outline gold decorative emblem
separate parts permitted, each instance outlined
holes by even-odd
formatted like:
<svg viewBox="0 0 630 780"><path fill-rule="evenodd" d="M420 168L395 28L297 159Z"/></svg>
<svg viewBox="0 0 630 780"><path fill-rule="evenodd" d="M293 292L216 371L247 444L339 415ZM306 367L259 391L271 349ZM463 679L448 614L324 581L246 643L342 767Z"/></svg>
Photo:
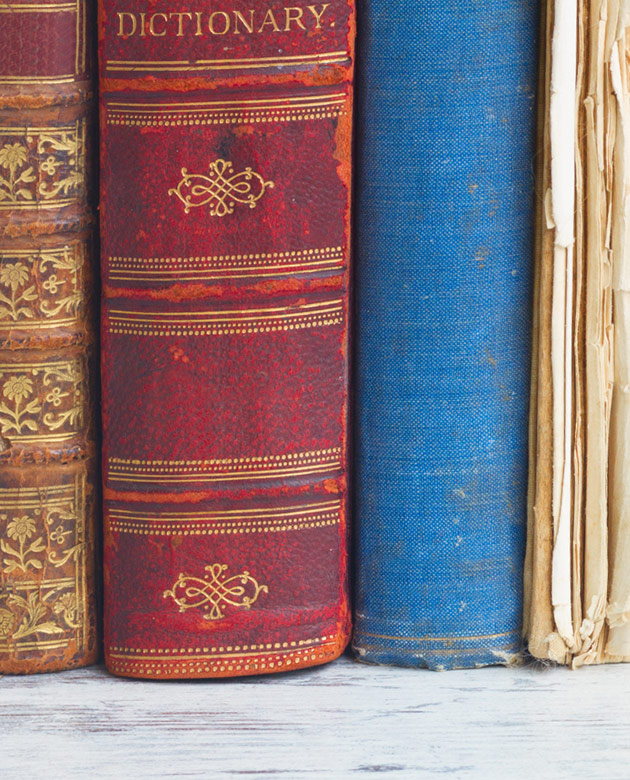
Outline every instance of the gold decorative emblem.
<svg viewBox="0 0 630 780"><path fill-rule="evenodd" d="M187 214L191 208L209 205L210 215L221 217L232 214L237 203L255 208L267 188L274 188L274 182L267 181L250 167L239 173L235 173L231 162L221 159L209 163L209 175L189 174L186 168L181 168L182 178L176 188L169 189L168 194L177 196L184 205Z"/></svg>
<svg viewBox="0 0 630 780"><path fill-rule="evenodd" d="M182 613L190 609L201 608L206 612L204 620L218 620L225 616L222 610L227 606L249 609L258 599L261 593L268 593L268 587L260 584L246 571L231 577L226 577L227 566L216 563L205 567L206 574L201 578L181 573L171 589L164 591L163 598L171 597L179 607Z"/></svg>

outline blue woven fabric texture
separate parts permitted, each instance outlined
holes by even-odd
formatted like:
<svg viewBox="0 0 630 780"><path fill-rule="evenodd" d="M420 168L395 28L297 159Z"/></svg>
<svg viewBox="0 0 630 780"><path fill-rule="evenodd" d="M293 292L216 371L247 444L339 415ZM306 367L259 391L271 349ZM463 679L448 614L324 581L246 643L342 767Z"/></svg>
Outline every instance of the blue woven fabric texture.
<svg viewBox="0 0 630 780"><path fill-rule="evenodd" d="M358 103L356 164L356 364L355 369L357 558L355 585L355 652L365 661L444 669L506 662L520 648L525 522L533 228L533 171L539 4L531 0L487 0L445 3L434 0L359 0Z"/></svg>

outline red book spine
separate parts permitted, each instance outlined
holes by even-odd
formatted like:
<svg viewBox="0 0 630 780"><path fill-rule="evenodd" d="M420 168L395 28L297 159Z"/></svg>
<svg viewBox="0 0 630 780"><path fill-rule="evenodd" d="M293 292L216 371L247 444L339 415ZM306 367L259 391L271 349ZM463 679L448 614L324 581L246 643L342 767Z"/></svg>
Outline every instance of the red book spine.
<svg viewBox="0 0 630 780"><path fill-rule="evenodd" d="M118 675L153 678L219 677L284 671L323 663L340 655L349 637L347 570L347 412L351 138L354 20L352 0L318 3L190 2L174 10L171 3L101 0L99 25L101 77L101 187L103 302L102 310L105 531L105 649L108 668Z"/></svg>

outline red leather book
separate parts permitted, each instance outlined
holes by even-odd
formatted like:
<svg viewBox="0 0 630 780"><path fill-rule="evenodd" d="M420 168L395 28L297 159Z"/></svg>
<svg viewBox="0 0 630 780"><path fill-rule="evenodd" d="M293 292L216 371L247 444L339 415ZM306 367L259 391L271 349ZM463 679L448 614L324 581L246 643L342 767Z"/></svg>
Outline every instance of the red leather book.
<svg viewBox="0 0 630 780"><path fill-rule="evenodd" d="M90 4L84 0L0 0L0 674L59 670L89 664L97 658L95 566L96 515L100 503L95 438L95 340L92 261L94 252L90 165L95 106L88 37Z"/></svg>
<svg viewBox="0 0 630 780"><path fill-rule="evenodd" d="M105 512L105 649L108 668L118 675L153 678L219 677L284 671L323 663L339 656L348 641L347 522L348 312L351 132L354 21L352 0L311 3L190 2L174 8L172 3L101 0L99 29L101 78L104 476Z"/></svg>

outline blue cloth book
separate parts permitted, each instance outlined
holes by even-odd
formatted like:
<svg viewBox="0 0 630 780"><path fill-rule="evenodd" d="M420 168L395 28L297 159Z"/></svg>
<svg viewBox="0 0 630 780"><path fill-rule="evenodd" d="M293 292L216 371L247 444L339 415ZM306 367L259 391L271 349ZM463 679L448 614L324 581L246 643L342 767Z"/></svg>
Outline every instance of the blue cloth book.
<svg viewBox="0 0 630 780"><path fill-rule="evenodd" d="M446 669L512 662L521 649L522 577L525 538L534 184L535 101L539 4L533 0L484 0L472 3L446 3L433 0L363 0L359 3L358 106L356 161L356 262L357 274L355 378L357 558L355 572L355 654L366 662Z"/></svg>

